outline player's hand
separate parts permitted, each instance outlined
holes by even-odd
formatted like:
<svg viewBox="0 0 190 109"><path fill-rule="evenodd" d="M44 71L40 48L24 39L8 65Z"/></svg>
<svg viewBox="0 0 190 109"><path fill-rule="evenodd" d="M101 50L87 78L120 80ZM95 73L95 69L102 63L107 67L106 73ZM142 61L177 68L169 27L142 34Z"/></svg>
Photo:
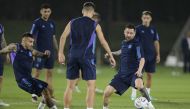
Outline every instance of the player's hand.
<svg viewBox="0 0 190 109"><path fill-rule="evenodd" d="M65 64L65 55L63 53L59 53L58 56L58 60L60 64Z"/></svg>
<svg viewBox="0 0 190 109"><path fill-rule="evenodd" d="M142 77L142 71L138 70L135 74L136 75L139 77Z"/></svg>
<svg viewBox="0 0 190 109"><path fill-rule="evenodd" d="M48 56L49 58L51 54L51 52L49 50L45 50L44 55Z"/></svg>
<svg viewBox="0 0 190 109"><path fill-rule="evenodd" d="M159 63L160 61L160 55L157 55L156 58L156 63Z"/></svg>
<svg viewBox="0 0 190 109"><path fill-rule="evenodd" d="M114 56L109 56L109 61L113 69L116 65L116 62L114 58L112 57Z"/></svg>
<svg viewBox="0 0 190 109"><path fill-rule="evenodd" d="M104 56L105 59L106 57L106 60L109 56L109 54L107 52Z"/></svg>

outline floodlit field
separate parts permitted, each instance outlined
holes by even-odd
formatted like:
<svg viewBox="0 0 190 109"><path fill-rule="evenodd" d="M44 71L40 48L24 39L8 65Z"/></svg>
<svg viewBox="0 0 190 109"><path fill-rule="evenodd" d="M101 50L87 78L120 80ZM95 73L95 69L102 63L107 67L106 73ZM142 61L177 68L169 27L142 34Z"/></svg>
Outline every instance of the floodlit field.
<svg viewBox="0 0 190 109"><path fill-rule="evenodd" d="M162 67L160 65L157 72L154 77L153 85L151 93L153 97L157 99L158 100L153 101L154 106L155 104L156 109L190 109L190 74L182 74L179 69L175 69ZM14 77L12 67L8 66L5 66L4 81L1 97L5 102L10 103L11 106L4 109L36 109L38 104L32 103L31 100L31 95L25 92L18 88ZM65 67L60 67L59 65L54 71L54 82L55 96L58 101L57 105L59 109L63 109L63 94L66 86L65 71ZM124 95L120 97L120 96L114 94L111 99L110 105L110 109L135 109L133 105L133 103L130 99L130 97L131 89L124 94ZM104 89L109 82L117 71L114 70L109 67L98 67L97 73L97 87L103 89ZM80 88L82 92L80 93L74 93L72 106L71 109L85 109L85 102L86 86L84 81L81 81L79 85ZM96 97L95 109L102 109L102 94L97 94ZM44 75L45 74L41 75L41 79L44 79Z"/></svg>

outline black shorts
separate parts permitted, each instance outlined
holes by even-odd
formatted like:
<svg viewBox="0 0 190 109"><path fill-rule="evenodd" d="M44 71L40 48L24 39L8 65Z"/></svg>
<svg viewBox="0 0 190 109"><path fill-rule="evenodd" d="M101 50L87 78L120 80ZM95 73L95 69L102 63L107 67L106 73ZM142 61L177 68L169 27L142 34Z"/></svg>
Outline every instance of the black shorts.
<svg viewBox="0 0 190 109"><path fill-rule="evenodd" d="M36 57L34 61L34 68L39 69L40 70L44 68L49 69L53 69L54 65L54 61L55 61L54 55L52 55L48 58Z"/></svg>
<svg viewBox="0 0 190 109"><path fill-rule="evenodd" d="M47 89L48 84L45 82L34 78L26 79L28 78L23 78L19 81L17 81L18 86L25 91L31 94L35 94L39 96L43 95L42 94L42 92L46 87Z"/></svg>
<svg viewBox="0 0 190 109"><path fill-rule="evenodd" d="M134 74L129 75L127 76L123 76L118 74L117 73L111 81L109 85L113 87L114 87L115 91L116 89L116 94L121 95L130 87L136 88L135 87L135 80L140 77L138 77Z"/></svg>

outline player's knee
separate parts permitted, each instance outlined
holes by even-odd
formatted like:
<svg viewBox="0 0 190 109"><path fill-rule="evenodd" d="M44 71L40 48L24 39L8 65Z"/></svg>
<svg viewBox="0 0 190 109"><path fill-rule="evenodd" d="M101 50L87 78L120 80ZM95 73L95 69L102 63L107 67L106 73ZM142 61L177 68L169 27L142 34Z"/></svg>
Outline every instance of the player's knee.
<svg viewBox="0 0 190 109"><path fill-rule="evenodd" d="M151 79L150 80L152 79L152 74L151 73L147 73L147 79Z"/></svg>
<svg viewBox="0 0 190 109"><path fill-rule="evenodd" d="M47 75L46 73L47 77L52 77L52 70L47 70Z"/></svg>
<svg viewBox="0 0 190 109"><path fill-rule="evenodd" d="M140 79L136 79L135 83L135 87L139 90L143 88L144 86L143 87L143 83L142 79L138 78Z"/></svg>
<svg viewBox="0 0 190 109"><path fill-rule="evenodd" d="M104 97L108 97L112 95L111 94L113 93L113 90L108 86L107 86L104 92Z"/></svg>

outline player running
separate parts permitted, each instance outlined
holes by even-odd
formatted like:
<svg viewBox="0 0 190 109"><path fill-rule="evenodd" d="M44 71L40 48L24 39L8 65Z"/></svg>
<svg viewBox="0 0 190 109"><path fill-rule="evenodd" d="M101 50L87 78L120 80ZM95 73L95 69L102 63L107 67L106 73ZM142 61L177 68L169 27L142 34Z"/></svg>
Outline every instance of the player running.
<svg viewBox="0 0 190 109"><path fill-rule="evenodd" d="M142 70L145 62L144 55L142 48L139 42L134 39L136 32L135 26L131 24L127 25L124 31L125 40L123 41L122 42L121 50L114 52L111 53L114 55L120 55L120 67L118 72L111 81L111 82L106 88L104 92L103 101L103 109L108 109L109 100L112 94L115 93L119 95L122 95L130 86L136 88L134 89L138 89L145 98L149 101L148 108L149 109L154 109L154 107L151 102L148 94L146 88L145 89L143 85L142 74ZM105 57L109 57L107 53Z"/></svg>
<svg viewBox="0 0 190 109"><path fill-rule="evenodd" d="M21 44L15 43L11 44L4 48L5 49L0 50L0 54L10 53L11 51L11 59L13 66L15 76L18 86L25 91L31 94L35 94L38 96L42 96L43 98L38 107L38 109L44 109L45 105L46 104L49 108L50 109L57 109L56 105L53 102L50 95L49 91L47 87L48 85L47 83L37 79L33 78L32 77L31 75L33 63L33 56L37 56L41 57L46 58L50 56L50 52L49 50L45 50L44 53L38 51L34 49L33 48L34 39L31 33L24 33L22 36L22 40Z"/></svg>
<svg viewBox="0 0 190 109"><path fill-rule="evenodd" d="M68 56L67 69L67 74L66 72L67 80L67 87L64 96L64 109L69 109L71 104L72 96L73 90L74 92L75 85L79 77L79 71L81 68L82 74L82 79L86 80L87 84L87 92L86 101L87 109L93 109L95 93L96 72L95 59L94 46L96 34L96 32L98 37L100 41L100 42L106 51L109 55L109 59L112 66L115 66L116 64L111 52L111 51L106 40L105 39L100 25L95 22L92 18L93 14L94 16L95 7L94 3L90 2L86 2L83 6L82 12L83 16L72 20L68 23L60 39L59 58L59 62L63 64L65 64L65 56L63 52L64 50L66 40L69 35L70 37L70 48Z"/></svg>
<svg viewBox="0 0 190 109"><path fill-rule="evenodd" d="M157 32L155 28L151 25L152 17L152 13L149 11L143 11L142 14L142 18L141 16L142 21L142 25L140 25L136 27L137 29L137 40L139 40L142 45L145 57L145 62L144 69L147 74L147 79L146 86L149 96L150 94L150 90L152 82L152 77L156 70L156 63L159 63L160 61L160 52L159 37ZM136 98L136 90L134 89L132 89L131 100L135 100ZM151 99L153 99L152 96Z"/></svg>
<svg viewBox="0 0 190 109"><path fill-rule="evenodd" d="M0 51L3 47L4 48L7 46L6 41L4 35L4 29L2 25L0 23ZM4 56L0 55L0 92L2 88L3 78L3 66L4 60L3 62L3 57ZM10 105L6 103L1 100L0 101L0 106L5 106L6 107ZM9 60L9 58L7 55L7 60Z"/></svg>
<svg viewBox="0 0 190 109"><path fill-rule="evenodd" d="M46 50L50 50L51 52L51 54L49 58L44 59L40 57L36 57L34 63L35 70L34 74L34 78L39 78L41 70L44 68L47 69L46 72L46 82L48 83L48 87L51 97L54 98L53 93L53 88L52 79L54 64L55 56L54 51L55 53L55 49L58 50L58 46L57 41L55 35L55 25L54 21L49 18L51 14L52 10L51 11L51 6L48 4L42 4L41 7L40 11L41 17L37 19L34 21L32 26L31 33L32 34L35 36L36 48L38 51L43 52ZM32 94L32 101L35 102L37 101L37 96L34 94Z"/></svg>

